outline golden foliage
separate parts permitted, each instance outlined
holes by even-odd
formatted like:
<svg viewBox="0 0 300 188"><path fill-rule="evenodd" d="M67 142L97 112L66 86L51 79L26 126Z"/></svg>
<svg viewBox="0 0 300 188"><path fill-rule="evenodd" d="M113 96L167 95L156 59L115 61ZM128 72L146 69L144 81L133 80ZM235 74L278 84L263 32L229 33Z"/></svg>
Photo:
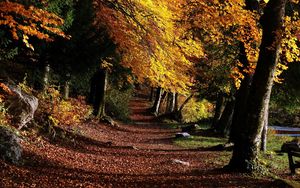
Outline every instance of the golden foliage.
<svg viewBox="0 0 300 188"><path fill-rule="evenodd" d="M181 14L181 10L179 1L167 1L150 0L140 1L136 0L130 1L125 0L113 1L107 1L97 1L96 5L97 13L97 25L106 27L109 32L111 37L118 46L118 51L122 58L121 62L123 66L131 68L133 73L136 75L139 82L148 81L154 86L159 86L168 90L186 93L192 84L191 80L192 74L192 66L191 57L199 58L205 56L200 41L189 37L184 37L185 30L177 25L176 21L180 19Z"/></svg>
<svg viewBox="0 0 300 188"><path fill-rule="evenodd" d="M42 93L38 96L40 104L39 106L38 113L42 114L46 114L46 117L48 121L51 125L57 126L62 125L72 126L76 125L80 123L87 118L92 112L92 108L85 103L84 97L79 97L76 99L72 98L68 100L62 100L61 97L59 90L54 87L50 87L43 93Z"/></svg>

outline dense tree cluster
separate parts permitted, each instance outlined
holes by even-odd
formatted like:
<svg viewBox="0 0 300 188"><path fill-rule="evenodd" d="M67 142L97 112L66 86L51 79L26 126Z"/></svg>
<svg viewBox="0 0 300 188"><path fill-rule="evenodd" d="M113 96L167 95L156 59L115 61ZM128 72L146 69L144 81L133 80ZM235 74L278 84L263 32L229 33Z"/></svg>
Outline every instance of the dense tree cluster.
<svg viewBox="0 0 300 188"><path fill-rule="evenodd" d="M178 119L185 104L196 95L217 101L213 128L223 134L230 134L230 139L235 145L230 166L242 170L255 170L262 133L267 123L269 103L273 81L282 82L281 73L288 68L288 63L300 61L300 53L299 45L300 35L299 2L283 0L258 1L254 0L142 0L71 0L63 1L57 0L29 1L22 0L18 1L0 1L0 59L3 75L4 69L13 66L11 63L20 61L20 57L30 59L31 63L20 65L28 75L32 87L47 88L51 83L64 87L65 98L68 98L69 88L73 89L73 95L91 93L89 98L95 109L95 115L105 116L105 93L109 83L120 90L134 84L146 84L157 89L156 99L152 111L158 113L160 102L167 98L167 112L173 112ZM178 106L178 94L188 96L182 105ZM33 64L36 60L40 64Z"/></svg>

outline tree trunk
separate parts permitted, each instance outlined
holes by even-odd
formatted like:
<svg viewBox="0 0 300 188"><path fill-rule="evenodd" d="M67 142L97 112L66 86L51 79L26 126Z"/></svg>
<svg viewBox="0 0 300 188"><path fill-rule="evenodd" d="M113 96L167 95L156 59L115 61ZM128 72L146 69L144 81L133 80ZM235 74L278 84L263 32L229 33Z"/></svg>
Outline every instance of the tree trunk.
<svg viewBox="0 0 300 188"><path fill-rule="evenodd" d="M241 131L242 130L244 125L242 121L246 118L247 99L248 99L250 87L252 82L252 75L247 73L243 73L244 78L241 82L239 89L236 91L235 95L235 99L236 101L231 128L230 131L229 142L233 142L234 143L239 141L237 137L238 133L239 135ZM249 65L248 58L247 60L246 50L243 43L241 41L240 45L240 49L239 60L243 65L243 67L240 67L240 72L243 72L244 67L248 67Z"/></svg>
<svg viewBox="0 0 300 188"><path fill-rule="evenodd" d="M105 97L107 86L108 78L108 74L106 69L104 69L101 71L103 74L101 79L102 83L102 85L101 83L102 88L99 88L100 92L99 95L100 93L99 97L100 101L99 102L99 106L98 110L97 117L100 118L104 117L106 115L105 112L105 105L106 99L105 101L106 95Z"/></svg>
<svg viewBox="0 0 300 188"><path fill-rule="evenodd" d="M71 77L69 73L67 73L66 76L65 80L63 93L63 97L65 100L69 99L70 89L70 79Z"/></svg>
<svg viewBox="0 0 300 188"><path fill-rule="evenodd" d="M216 126L216 132L217 132L223 135L224 137L228 135L229 131L228 130L230 129L232 122L233 115L234 113L235 99L231 98L227 103L219 121L218 122Z"/></svg>
<svg viewBox="0 0 300 188"><path fill-rule="evenodd" d="M174 111L175 105L175 93L169 92L167 96L167 100L166 111L165 113L170 113Z"/></svg>
<svg viewBox="0 0 300 188"><path fill-rule="evenodd" d="M219 93L217 98L215 112L212 124L212 129L216 130L217 128L218 123L221 117L226 105L226 102L225 97L223 93Z"/></svg>
<svg viewBox="0 0 300 188"><path fill-rule="evenodd" d="M174 118L176 120L181 122L183 118L182 115L182 111L186 104L193 98L194 94L195 93L193 93L189 95L182 104L179 108L179 109L173 112Z"/></svg>
<svg viewBox="0 0 300 188"><path fill-rule="evenodd" d="M155 88L151 87L150 96L149 97L149 101L152 102L153 101L154 93L154 89Z"/></svg>
<svg viewBox="0 0 300 188"><path fill-rule="evenodd" d="M240 121L243 121L246 117L247 100L249 95L249 92L252 81L252 75L243 71L244 67L248 67L250 64L248 60L245 47L243 42L240 42L240 46L239 61L242 63L243 67L239 67L241 73L243 73L244 78L240 84L240 88L236 91L235 95L236 103L234 111L233 119L230 131L229 143L232 142L238 142L237 134L239 134L241 130L242 128L243 130L243 123ZM262 12L261 9L259 1L255 0L245 0L246 5L245 9L251 11L256 11L260 13Z"/></svg>
<svg viewBox="0 0 300 188"><path fill-rule="evenodd" d="M260 21L263 29L263 35L256 69L253 78L247 103L246 118L242 121L244 126L244 127L239 135L239 140L235 143L232 157L228 167L241 171L246 171L251 172L256 170L258 165L257 160L261 135L264 124L264 120L265 110L268 106L269 101L268 96L271 91L276 67L278 61L280 45L282 37L283 27L283 18L285 11L286 0L270 0L265 9Z"/></svg>
<svg viewBox="0 0 300 188"><path fill-rule="evenodd" d="M172 111L177 111L179 106L178 104L179 100L179 94L177 93L175 93L175 99L174 110Z"/></svg>
<svg viewBox="0 0 300 188"><path fill-rule="evenodd" d="M264 120L263 125L264 123L261 137L261 146L260 150L264 152L266 152L267 148L267 140L268 126L269 110L269 103L271 94L271 90L269 90L267 94L267 103L264 113Z"/></svg>
<svg viewBox="0 0 300 188"><path fill-rule="evenodd" d="M67 100L69 99L70 87L70 81L66 80L68 81L65 81L64 88L63 97L66 101Z"/></svg>
<svg viewBox="0 0 300 188"><path fill-rule="evenodd" d="M157 88L155 100L153 105L151 109L149 110L156 115L158 115L161 102L162 94L162 88L160 87L158 88Z"/></svg>
<svg viewBox="0 0 300 188"><path fill-rule="evenodd" d="M100 69L95 73L91 79L90 94L89 98L89 102L93 105L94 112L93 113L94 115L101 118L102 117L105 115L105 96L107 81L107 71L103 69Z"/></svg>
<svg viewBox="0 0 300 188"><path fill-rule="evenodd" d="M170 112L174 112L175 109L176 95L173 91L171 94L171 99L170 103L171 101L170 106Z"/></svg>
<svg viewBox="0 0 300 188"><path fill-rule="evenodd" d="M180 113L181 113L185 105L193 98L194 94L195 93L193 93L189 95L182 104L178 110Z"/></svg>
<svg viewBox="0 0 300 188"><path fill-rule="evenodd" d="M46 63L44 68L43 83L43 88L44 90L48 88L49 84L50 76L50 64Z"/></svg>

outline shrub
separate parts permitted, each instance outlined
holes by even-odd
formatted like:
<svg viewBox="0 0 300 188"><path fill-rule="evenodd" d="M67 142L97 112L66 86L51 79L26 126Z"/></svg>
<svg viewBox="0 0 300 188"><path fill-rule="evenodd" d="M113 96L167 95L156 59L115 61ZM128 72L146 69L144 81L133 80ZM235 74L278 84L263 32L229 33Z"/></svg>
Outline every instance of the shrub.
<svg viewBox="0 0 300 188"><path fill-rule="evenodd" d="M7 97L7 96L12 94L10 89L4 84L0 82L0 125L8 125L10 119L6 109L4 103Z"/></svg>
<svg viewBox="0 0 300 188"><path fill-rule="evenodd" d="M126 89L120 90L116 88L112 87L107 91L106 106L106 111L108 114L109 115L117 119L124 121L128 121L129 119L130 112L129 108L129 104L132 94L132 89Z"/></svg>
<svg viewBox="0 0 300 188"><path fill-rule="evenodd" d="M198 101L194 98L190 100L183 109L182 114L183 118L183 122L187 122L185 123L192 122L196 122L200 120L205 119L212 117L213 113L212 115L213 104L208 101L204 99L199 101Z"/></svg>
<svg viewBox="0 0 300 188"><path fill-rule="evenodd" d="M88 105L85 103L85 99L81 96L75 99L76 98L71 98L68 100L64 100L62 99L59 91L58 88L52 86L52 87L47 88L47 90L40 94L39 95L38 97L40 101L40 105L38 110L40 114L46 114L43 116L44 115L41 116L47 119L42 121L46 121L55 126L64 125L73 126L71 125L76 125L83 121L83 120L87 119L92 112L92 108Z"/></svg>

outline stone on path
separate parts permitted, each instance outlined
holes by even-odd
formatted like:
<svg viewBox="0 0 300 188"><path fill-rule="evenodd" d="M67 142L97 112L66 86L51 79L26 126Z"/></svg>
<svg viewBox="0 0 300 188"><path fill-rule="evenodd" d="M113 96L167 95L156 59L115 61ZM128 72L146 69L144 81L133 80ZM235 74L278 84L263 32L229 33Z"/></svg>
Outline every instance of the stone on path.
<svg viewBox="0 0 300 188"><path fill-rule="evenodd" d="M190 164L191 163L180 160L176 159L174 159L173 158L172 163L176 164L180 164L185 166L189 166Z"/></svg>
<svg viewBox="0 0 300 188"><path fill-rule="evenodd" d="M178 133L176 134L176 138L188 138L192 136L188 133L186 132L180 132L182 133Z"/></svg>

